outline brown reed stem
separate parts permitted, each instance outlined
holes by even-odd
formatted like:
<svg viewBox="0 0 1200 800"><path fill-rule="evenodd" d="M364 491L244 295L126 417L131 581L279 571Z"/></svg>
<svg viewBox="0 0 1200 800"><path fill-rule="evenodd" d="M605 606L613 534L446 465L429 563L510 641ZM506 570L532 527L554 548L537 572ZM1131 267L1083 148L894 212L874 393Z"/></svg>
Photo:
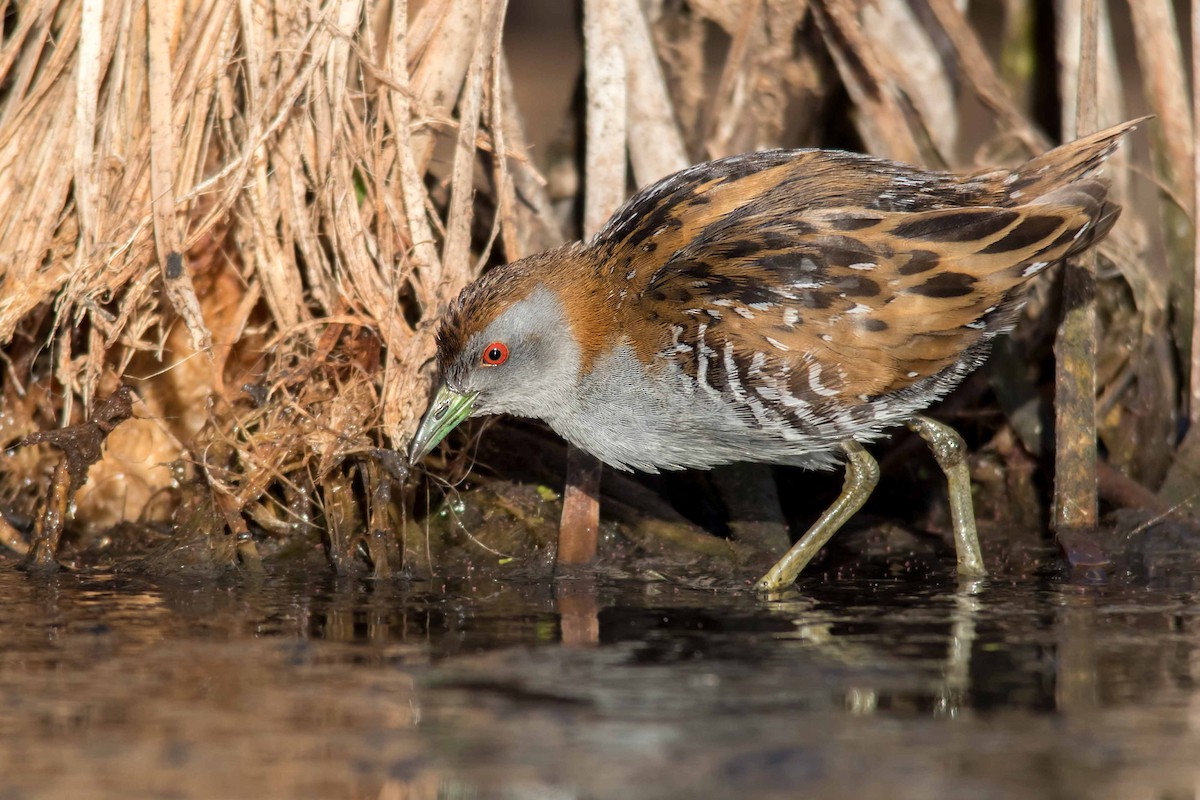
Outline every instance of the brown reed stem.
<svg viewBox="0 0 1200 800"><path fill-rule="evenodd" d="M1200 427L1200 147L1193 147L1193 202L1192 207L1193 237L1193 290L1192 331L1190 351L1190 386L1188 409L1191 425ZM1192 57L1192 91L1193 131L1200 131L1200 49L1195 44L1200 41L1200 2L1191 2Z"/></svg>
<svg viewBox="0 0 1200 800"><path fill-rule="evenodd" d="M1056 359L1055 392L1055 474L1053 524L1056 531L1094 526L1098 520L1096 420L1096 264L1094 250L1067 262L1063 290L1063 316L1058 329L1054 350ZM1077 131L1066 133L1068 139L1097 128L1098 6L1096 0L1084 0L1081 15L1082 30L1076 120Z"/></svg>
<svg viewBox="0 0 1200 800"><path fill-rule="evenodd" d="M585 236L599 229L624 199L626 160L626 71L622 45L623 27L620 5L597 0L584 0L585 76L587 93L584 220ZM571 447L569 454L557 559L559 564L579 564L589 562L596 553L599 524L600 464L592 457Z"/></svg>

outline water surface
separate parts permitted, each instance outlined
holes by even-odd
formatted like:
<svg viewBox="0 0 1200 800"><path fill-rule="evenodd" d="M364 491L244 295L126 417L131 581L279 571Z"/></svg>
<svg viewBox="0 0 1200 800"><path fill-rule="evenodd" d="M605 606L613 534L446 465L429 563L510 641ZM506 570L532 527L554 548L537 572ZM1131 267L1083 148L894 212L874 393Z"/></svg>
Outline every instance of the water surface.
<svg viewBox="0 0 1200 800"><path fill-rule="evenodd" d="M773 602L727 589L701 591L662 581L586 580L411 583L286 576L218 581L153 581L110 574L34 577L10 569L0 572L0 797L135 797L590 798L595 797L1192 798L1200 785L1199 598L1187 581L1109 580L1083 584L1055 576L961 584L951 579L813 580Z"/></svg>

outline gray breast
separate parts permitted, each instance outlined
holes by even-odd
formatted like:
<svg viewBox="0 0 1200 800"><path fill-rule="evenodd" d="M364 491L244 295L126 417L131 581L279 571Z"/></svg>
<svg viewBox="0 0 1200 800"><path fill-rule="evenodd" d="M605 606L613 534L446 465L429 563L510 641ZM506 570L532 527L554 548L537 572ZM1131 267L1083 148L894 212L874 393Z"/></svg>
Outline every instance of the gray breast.
<svg viewBox="0 0 1200 800"><path fill-rule="evenodd" d="M686 376L676 365L664 361L649 368L638 360L630 347L622 344L600 357L592 370L581 379L572 402L543 418L564 438L613 467L655 472L661 469L704 468L740 461L779 463L812 468L830 468L838 462L837 442L843 437L840 432L801 433L782 419L761 419L744 406L723 397L715 390Z"/></svg>

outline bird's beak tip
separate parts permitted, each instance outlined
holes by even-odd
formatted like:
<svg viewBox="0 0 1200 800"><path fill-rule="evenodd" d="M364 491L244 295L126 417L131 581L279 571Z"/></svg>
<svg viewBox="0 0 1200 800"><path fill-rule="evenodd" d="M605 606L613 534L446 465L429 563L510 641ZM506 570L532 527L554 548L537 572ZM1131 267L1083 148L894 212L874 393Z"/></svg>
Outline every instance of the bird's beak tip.
<svg viewBox="0 0 1200 800"><path fill-rule="evenodd" d="M464 393L454 390L443 384L438 391L409 446L409 465L413 465L430 452L456 427L471 415L478 393Z"/></svg>

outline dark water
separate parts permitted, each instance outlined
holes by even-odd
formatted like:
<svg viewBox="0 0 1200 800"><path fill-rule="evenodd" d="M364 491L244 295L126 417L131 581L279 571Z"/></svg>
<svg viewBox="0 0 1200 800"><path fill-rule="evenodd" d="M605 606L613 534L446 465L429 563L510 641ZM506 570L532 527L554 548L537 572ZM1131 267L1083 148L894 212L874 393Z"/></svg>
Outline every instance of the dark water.
<svg viewBox="0 0 1200 800"><path fill-rule="evenodd" d="M1002 798L1193 798L1200 783L1200 593L1136 581L1078 584L1052 577L1020 582L843 581L809 583L783 600L767 602L748 594L687 590L665 583L561 581L534 585L488 580L443 586L275 577L254 581L154 583L108 575L36 577L0 571L0 797L92 797L635 798L639 797Z"/></svg>

